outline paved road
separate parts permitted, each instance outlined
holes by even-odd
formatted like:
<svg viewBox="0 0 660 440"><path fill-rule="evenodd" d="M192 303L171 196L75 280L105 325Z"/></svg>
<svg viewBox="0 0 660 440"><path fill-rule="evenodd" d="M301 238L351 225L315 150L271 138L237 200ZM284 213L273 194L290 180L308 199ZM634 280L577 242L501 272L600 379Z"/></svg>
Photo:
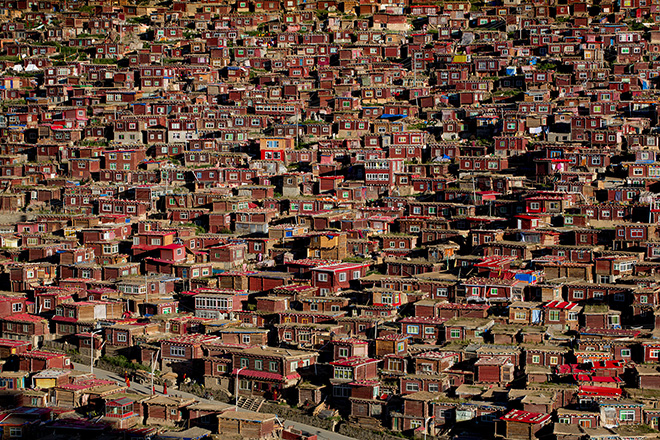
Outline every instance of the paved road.
<svg viewBox="0 0 660 440"><path fill-rule="evenodd" d="M353 440L353 438L349 437L308 425L284 419L283 423L285 427L293 426L294 428L314 434L321 440ZM94 373L98 379L114 380L120 383L125 383L124 377L112 372L94 367ZM193 398L201 402L211 403L215 402L208 399L203 398L193 394L176 390L168 390L168 395L174 395L189 398ZM146 394L151 394L151 390L150 385L142 385L137 383L131 382L130 387L130 391ZM91 369L89 365L74 363L74 370L83 371L87 372ZM156 384L156 393L162 395L163 387Z"/></svg>

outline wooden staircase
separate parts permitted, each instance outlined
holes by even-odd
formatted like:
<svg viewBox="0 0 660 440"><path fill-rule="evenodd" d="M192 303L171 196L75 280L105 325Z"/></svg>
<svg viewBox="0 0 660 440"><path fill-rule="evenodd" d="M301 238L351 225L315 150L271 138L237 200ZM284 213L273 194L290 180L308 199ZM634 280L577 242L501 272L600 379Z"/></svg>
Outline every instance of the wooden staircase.
<svg viewBox="0 0 660 440"><path fill-rule="evenodd" d="M265 400L260 397L249 397L239 396L236 403L237 406L242 409L251 411L258 412Z"/></svg>

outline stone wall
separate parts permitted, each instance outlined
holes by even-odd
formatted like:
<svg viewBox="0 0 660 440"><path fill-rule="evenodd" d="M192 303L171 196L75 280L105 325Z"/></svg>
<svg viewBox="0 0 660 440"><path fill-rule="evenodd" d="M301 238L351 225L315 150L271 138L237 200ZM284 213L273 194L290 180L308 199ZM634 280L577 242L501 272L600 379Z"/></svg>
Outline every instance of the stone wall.
<svg viewBox="0 0 660 440"><path fill-rule="evenodd" d="M358 425L353 424L349 423L343 423L339 425L338 433L349 437L358 439L363 440L401 440L401 437L396 436L363 428Z"/></svg>
<svg viewBox="0 0 660 440"><path fill-rule="evenodd" d="M80 363L84 364L89 365L90 361L90 357L89 350L85 353L79 353L77 350L77 346L64 342L48 341L44 341L41 349L48 351L68 354L72 362Z"/></svg>
<svg viewBox="0 0 660 440"><path fill-rule="evenodd" d="M331 431L334 431L336 421L323 419L308 414L301 410L284 405L280 405L269 402L264 402L260 408L260 412L276 414L280 419L293 421Z"/></svg>
<svg viewBox="0 0 660 440"><path fill-rule="evenodd" d="M363 440L401 440L401 437L388 434L388 433L374 431L349 422L323 419L308 414L302 410L268 402L265 402L261 407L260 412L272 413L277 414L280 419L293 421L301 423L341 434L353 438Z"/></svg>
<svg viewBox="0 0 660 440"><path fill-rule="evenodd" d="M222 390L218 389L205 388L201 386L196 383L182 383L178 386L180 391L187 392L204 398L226 403L233 402L233 398L226 392Z"/></svg>

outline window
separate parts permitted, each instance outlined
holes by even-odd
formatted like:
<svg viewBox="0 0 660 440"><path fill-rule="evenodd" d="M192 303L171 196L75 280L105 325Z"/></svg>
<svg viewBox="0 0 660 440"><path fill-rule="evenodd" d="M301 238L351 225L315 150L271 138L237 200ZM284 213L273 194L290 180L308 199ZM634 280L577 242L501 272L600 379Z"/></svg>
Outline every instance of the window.
<svg viewBox="0 0 660 440"><path fill-rule="evenodd" d="M409 392L415 392L419 391L419 384L415 382L410 382L406 383L406 391ZM415 421L417 420L413 420L412 422L411 420L411 426L412 428L413 422L417 422ZM422 424L418 425L421 426L421 425Z"/></svg>
<svg viewBox="0 0 660 440"><path fill-rule="evenodd" d="M127 341L127 337L126 333L118 333L117 336L117 341L120 342L125 342Z"/></svg>
<svg viewBox="0 0 660 440"><path fill-rule="evenodd" d="M629 349L622 349L621 352L621 357L631 357L631 350Z"/></svg>
<svg viewBox="0 0 660 440"><path fill-rule="evenodd" d="M644 230L642 229L630 229L630 237L633 238L643 238L644 236Z"/></svg>
<svg viewBox="0 0 660 440"><path fill-rule="evenodd" d="M319 273L317 277L317 280L322 282L327 281L327 274L323 273Z"/></svg>
<svg viewBox="0 0 660 440"><path fill-rule="evenodd" d="M338 274L338 278L339 282L345 282L347 278L347 274L344 272Z"/></svg>
<svg viewBox="0 0 660 440"><path fill-rule="evenodd" d="M245 358L241 358L240 363L241 368L247 368L249 365L249 359Z"/></svg>
<svg viewBox="0 0 660 440"><path fill-rule="evenodd" d="M417 325L407 325L406 329L406 333L415 335L419 334L419 326Z"/></svg>
<svg viewBox="0 0 660 440"><path fill-rule="evenodd" d="M587 428L591 428L591 420L589 419L580 419L578 423L580 427Z"/></svg>
<svg viewBox="0 0 660 440"><path fill-rule="evenodd" d="M14 438L21 437L22 437L22 428L20 427L10 427L9 429L10 437Z"/></svg>
<svg viewBox="0 0 660 440"><path fill-rule="evenodd" d="M263 370L263 360L257 359L256 361L255 359L254 368L256 370Z"/></svg>
<svg viewBox="0 0 660 440"><path fill-rule="evenodd" d="M335 366L334 373L334 378L337 379L343 379L352 380L353 378L353 369L349 367Z"/></svg>
<svg viewBox="0 0 660 440"><path fill-rule="evenodd" d="M343 397L345 398L350 397L351 390L351 386L332 386L333 396L338 397Z"/></svg>
<svg viewBox="0 0 660 440"><path fill-rule="evenodd" d="M533 355L532 358L532 363L535 364L540 364L540 355Z"/></svg>
<svg viewBox="0 0 660 440"><path fill-rule="evenodd" d="M450 338L455 339L457 339L461 337L461 333L459 329L451 329L450 332Z"/></svg>
<svg viewBox="0 0 660 440"><path fill-rule="evenodd" d="M549 320L552 321L559 321L560 317L560 312L557 310L550 310L549 313Z"/></svg>
<svg viewBox="0 0 660 440"><path fill-rule="evenodd" d="M186 351L184 347L171 346L170 349L170 354L171 356L180 357L185 357Z"/></svg>
<svg viewBox="0 0 660 440"><path fill-rule="evenodd" d="M627 409L625 410L620 410L619 415L619 417L620 421L631 422L635 421L635 411L633 410Z"/></svg>
<svg viewBox="0 0 660 440"><path fill-rule="evenodd" d="M272 372L276 372L278 371L278 367L277 362L273 361L270 361L269 364L269 370Z"/></svg>
<svg viewBox="0 0 660 440"><path fill-rule="evenodd" d="M12 311L15 313L21 312L23 308L23 307L22 303L16 303L12 304Z"/></svg>

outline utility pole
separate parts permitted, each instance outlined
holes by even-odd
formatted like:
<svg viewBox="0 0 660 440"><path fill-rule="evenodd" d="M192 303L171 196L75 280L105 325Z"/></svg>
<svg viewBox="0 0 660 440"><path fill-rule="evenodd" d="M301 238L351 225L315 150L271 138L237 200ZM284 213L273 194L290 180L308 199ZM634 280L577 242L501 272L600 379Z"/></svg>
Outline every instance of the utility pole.
<svg viewBox="0 0 660 440"><path fill-rule="evenodd" d="M101 332L102 330L103 329L99 329L94 331L90 331L90 373L93 374L94 360L94 335Z"/></svg>
<svg viewBox="0 0 660 440"><path fill-rule="evenodd" d="M235 411L238 411L238 401L239 381L239 373L247 367L243 367L239 369L238 369L236 373L235 386Z"/></svg>
<svg viewBox="0 0 660 440"><path fill-rule="evenodd" d="M153 396L155 394L154 381L154 374L155 376L154 369L154 354L152 351L151 356L151 392ZM159 351L157 352L156 353L156 359L157 361Z"/></svg>
<svg viewBox="0 0 660 440"><path fill-rule="evenodd" d="M428 430L428 422L434 418L436 416L430 416L425 419L424 432L424 440L426 440L426 438Z"/></svg>

